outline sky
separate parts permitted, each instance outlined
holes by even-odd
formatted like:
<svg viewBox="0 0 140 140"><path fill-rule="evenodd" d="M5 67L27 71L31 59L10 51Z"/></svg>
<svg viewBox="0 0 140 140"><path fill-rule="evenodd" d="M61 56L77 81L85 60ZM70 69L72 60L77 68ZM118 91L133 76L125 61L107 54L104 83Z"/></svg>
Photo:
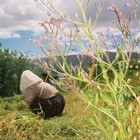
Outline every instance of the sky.
<svg viewBox="0 0 140 140"><path fill-rule="evenodd" d="M28 54L30 57L34 57L34 54L37 53L41 56L45 56L44 55L38 46L29 41L31 40L30 39L39 37L44 35L44 31L39 24L39 23L48 19L49 18L47 12L48 11L44 5L39 1L41 0L21 0L23 1L15 0L0 0L0 41L2 45L1 49L9 48L11 50L16 50L20 52ZM109 28L117 35L118 31L111 21L114 19L114 15L107 10L107 9L111 4L115 4L125 13L126 17L128 17L128 13L130 13L130 9L126 8L126 4L130 3L130 1L126 0L106 0L98 21L96 24L93 35L94 34L98 32L103 32ZM79 9L77 5L74 0L54 0L57 8L66 15L72 17L70 18L75 19L75 13L80 13ZM97 6L99 3L103 3L103 0L95 0L97 1L91 0L91 2L88 8L87 13L87 17L92 17L90 18L95 19L95 14L97 10ZM138 20L134 19L133 18L131 26L134 31L138 25ZM135 5L133 1L134 0L131 0L131 4L132 8L135 9ZM69 24L66 21L64 24L67 28L71 28ZM138 7L137 12L139 16L140 14L140 4ZM139 5L140 1L140 0L136 0ZM88 0L84 0L85 3ZM140 20L140 16L138 17Z"/></svg>

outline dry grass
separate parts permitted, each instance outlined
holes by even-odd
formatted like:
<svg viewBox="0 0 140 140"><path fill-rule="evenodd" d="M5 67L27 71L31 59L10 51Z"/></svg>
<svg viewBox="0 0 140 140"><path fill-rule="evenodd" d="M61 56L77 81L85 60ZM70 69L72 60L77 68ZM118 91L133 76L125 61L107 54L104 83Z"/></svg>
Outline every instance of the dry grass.
<svg viewBox="0 0 140 140"><path fill-rule="evenodd" d="M89 116L90 115L88 110L86 110L86 104L77 95L68 93L69 94L64 94L64 95L66 102L66 106L64 110L63 115L60 117L56 117L46 120L40 118L34 114L28 109L24 103L24 97L21 95L16 95L12 97L6 98L1 98L0 101L1 106L0 107L0 139L3 140L25 140L29 139L34 140L83 140L101 140L101 133L88 123L87 123L85 118Z"/></svg>

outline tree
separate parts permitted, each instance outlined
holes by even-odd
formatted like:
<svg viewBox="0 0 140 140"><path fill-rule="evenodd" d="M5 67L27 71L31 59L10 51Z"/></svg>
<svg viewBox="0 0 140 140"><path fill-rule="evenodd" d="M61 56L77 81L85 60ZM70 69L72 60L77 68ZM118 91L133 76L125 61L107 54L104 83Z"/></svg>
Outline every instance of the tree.
<svg viewBox="0 0 140 140"><path fill-rule="evenodd" d="M29 67L29 61L28 57L22 54L23 53L19 53L16 51L11 51L8 49L6 49L2 50L1 48L0 53L0 96L10 96L14 94L15 93L20 93L19 86L20 80L20 76L23 70L30 68Z"/></svg>
<svg viewBox="0 0 140 140"><path fill-rule="evenodd" d="M2 44L0 41L0 46L1 48Z"/></svg>

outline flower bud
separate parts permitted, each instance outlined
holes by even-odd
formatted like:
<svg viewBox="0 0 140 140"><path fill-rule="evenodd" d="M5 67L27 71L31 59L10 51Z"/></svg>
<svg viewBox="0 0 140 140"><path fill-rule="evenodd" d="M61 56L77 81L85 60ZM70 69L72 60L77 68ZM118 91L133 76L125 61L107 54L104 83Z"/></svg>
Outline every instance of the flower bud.
<svg viewBox="0 0 140 140"><path fill-rule="evenodd" d="M133 68L133 65L130 65L130 68Z"/></svg>
<svg viewBox="0 0 140 140"><path fill-rule="evenodd" d="M129 111L132 111L133 110L133 106L132 102L129 106Z"/></svg>
<svg viewBox="0 0 140 140"><path fill-rule="evenodd" d="M135 69L138 69L139 68L137 64L135 67Z"/></svg>

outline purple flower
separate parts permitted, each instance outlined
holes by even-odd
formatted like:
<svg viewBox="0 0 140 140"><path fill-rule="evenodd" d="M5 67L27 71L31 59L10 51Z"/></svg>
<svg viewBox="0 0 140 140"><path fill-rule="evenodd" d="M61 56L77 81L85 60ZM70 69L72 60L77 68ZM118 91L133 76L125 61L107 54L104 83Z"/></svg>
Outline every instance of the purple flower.
<svg viewBox="0 0 140 140"><path fill-rule="evenodd" d="M77 55L79 57L81 53L82 52L78 52Z"/></svg>
<svg viewBox="0 0 140 140"><path fill-rule="evenodd" d="M114 42L112 42L112 46L115 50L116 46L116 43Z"/></svg>
<svg viewBox="0 0 140 140"><path fill-rule="evenodd" d="M89 48L95 43L95 39L91 40L87 43L87 45Z"/></svg>
<svg viewBox="0 0 140 140"><path fill-rule="evenodd" d="M63 39L63 36L60 36L60 41L64 40Z"/></svg>
<svg viewBox="0 0 140 140"><path fill-rule="evenodd" d="M110 28L108 27L106 32L109 33L110 33Z"/></svg>
<svg viewBox="0 0 140 140"><path fill-rule="evenodd" d="M108 46L113 48L114 50L116 47L116 42L115 42L112 40L108 41L107 44Z"/></svg>
<svg viewBox="0 0 140 140"><path fill-rule="evenodd" d="M131 1L129 2L127 2L123 5L128 8L128 7L131 8L132 6Z"/></svg>
<svg viewBox="0 0 140 140"><path fill-rule="evenodd" d="M77 49L75 48L70 49L73 51L71 52L77 52Z"/></svg>
<svg viewBox="0 0 140 140"><path fill-rule="evenodd" d="M50 16L51 16L51 12L49 11L47 11L47 15Z"/></svg>
<svg viewBox="0 0 140 140"><path fill-rule="evenodd" d="M61 22L61 17L58 16L56 19L57 22Z"/></svg>
<svg viewBox="0 0 140 140"><path fill-rule="evenodd" d="M125 28L125 24L123 23L121 23L121 28L124 29Z"/></svg>
<svg viewBox="0 0 140 140"><path fill-rule="evenodd" d="M109 37L111 35L111 31L109 27L108 27L106 31L106 36Z"/></svg>
<svg viewBox="0 0 140 140"><path fill-rule="evenodd" d="M124 4L125 7L129 7L129 3L128 2Z"/></svg>
<svg viewBox="0 0 140 140"><path fill-rule="evenodd" d="M38 56L37 55L37 53L35 52L31 55L34 57Z"/></svg>
<svg viewBox="0 0 140 140"><path fill-rule="evenodd" d="M114 3L113 5L110 6L106 9L112 12L115 12L116 11L116 7Z"/></svg>
<svg viewBox="0 0 140 140"><path fill-rule="evenodd" d="M33 40L34 39L29 39L29 42L32 42Z"/></svg>

